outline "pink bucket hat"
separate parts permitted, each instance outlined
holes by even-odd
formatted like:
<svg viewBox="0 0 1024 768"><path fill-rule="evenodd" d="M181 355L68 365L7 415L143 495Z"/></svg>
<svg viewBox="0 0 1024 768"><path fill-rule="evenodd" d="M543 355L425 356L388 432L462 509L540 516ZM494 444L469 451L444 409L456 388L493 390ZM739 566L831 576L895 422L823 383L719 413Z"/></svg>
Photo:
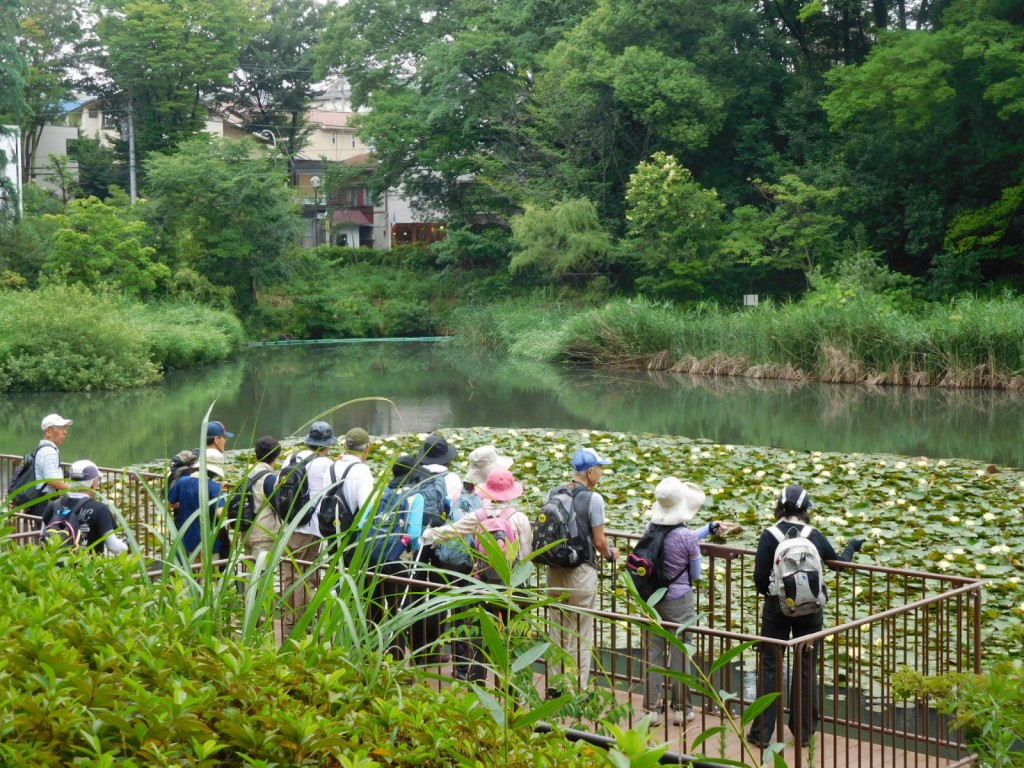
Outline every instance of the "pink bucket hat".
<svg viewBox="0 0 1024 768"><path fill-rule="evenodd" d="M476 492L483 497L498 501L509 501L521 496L523 492L523 485L516 481L510 471L499 468L490 472L485 483L476 487Z"/></svg>

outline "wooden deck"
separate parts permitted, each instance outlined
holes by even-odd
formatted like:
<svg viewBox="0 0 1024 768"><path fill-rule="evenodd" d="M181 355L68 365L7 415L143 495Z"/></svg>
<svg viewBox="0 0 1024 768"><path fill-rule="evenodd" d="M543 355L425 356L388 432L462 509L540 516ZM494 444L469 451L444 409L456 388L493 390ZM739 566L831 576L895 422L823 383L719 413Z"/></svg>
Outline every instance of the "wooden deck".
<svg viewBox="0 0 1024 768"><path fill-rule="evenodd" d="M869 727L858 729L846 723L832 724L827 722L825 732L816 732L811 748L797 749L790 733L784 729L787 739L780 754L789 768L949 768L972 765L970 760L941 756L941 750L934 745L927 745L923 742L903 748ZM751 766L772 765L771 755L741 739L735 731L741 728L740 715L733 715L733 725L719 714L702 710L699 699L694 700L695 719L682 726L673 725L671 712L652 722L650 745L655 746L667 745L670 752L713 762L722 758ZM638 726L644 715L642 694L620 689L615 692L619 702L632 704L634 715L620 722L620 726ZM597 723L564 723L564 727L599 733ZM695 747L694 742L709 729L721 729ZM537 689L543 695L547 679L538 673L536 681ZM433 668L445 675L451 675L451 665ZM439 686L445 683L438 679L435 684Z"/></svg>

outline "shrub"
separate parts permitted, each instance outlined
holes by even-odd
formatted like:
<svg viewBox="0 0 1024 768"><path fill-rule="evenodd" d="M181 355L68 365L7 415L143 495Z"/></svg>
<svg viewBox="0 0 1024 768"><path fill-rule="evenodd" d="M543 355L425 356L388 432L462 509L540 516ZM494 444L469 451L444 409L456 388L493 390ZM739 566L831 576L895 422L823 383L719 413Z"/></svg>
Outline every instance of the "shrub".
<svg viewBox="0 0 1024 768"><path fill-rule="evenodd" d="M178 367L226 359L244 339L240 322L230 313L196 305L142 305L108 292L95 293L80 286L51 285L36 291L13 291L5 293L0 310L0 324L6 331L0 338L0 390L78 391L121 389L149 384L159 379L162 367Z"/></svg>
<svg viewBox="0 0 1024 768"><path fill-rule="evenodd" d="M85 289L57 285L34 291L18 291L6 293L0 307L0 324L5 330L0 340L0 385L9 390L36 390L83 391L103 389L118 389L151 383L159 378L159 368L149 357L147 345L121 312L118 299L108 295L95 294Z"/></svg>
<svg viewBox="0 0 1024 768"><path fill-rule="evenodd" d="M0 704L0 763L14 765L58 766L76 764L133 766L178 765L230 767L252 765L336 765L445 766L457 764L493 764L498 753L509 766L593 765L593 750L571 747L561 738L502 728L479 699L458 688L434 689L399 667L378 661L373 686L337 646L310 638L278 648L265 634L244 643L232 638L228 623L215 633L201 632L202 620L188 577L173 576L156 585L140 577L136 557L103 558L76 552L62 569L57 562L58 554L37 546L13 547L0 558L3 659L0 678L5 694Z"/></svg>

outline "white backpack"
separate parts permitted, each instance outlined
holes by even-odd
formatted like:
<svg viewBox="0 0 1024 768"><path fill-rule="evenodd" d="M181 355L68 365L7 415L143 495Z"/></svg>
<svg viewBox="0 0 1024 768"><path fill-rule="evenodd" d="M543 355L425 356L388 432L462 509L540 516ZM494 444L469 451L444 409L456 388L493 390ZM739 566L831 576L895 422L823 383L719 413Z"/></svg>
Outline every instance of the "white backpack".
<svg viewBox="0 0 1024 768"><path fill-rule="evenodd" d="M818 548L808 539L815 528L805 524L798 534L792 528L789 537L777 526L773 525L767 529L778 541L768 593L777 597L782 612L790 618L821 612L826 602L823 565Z"/></svg>

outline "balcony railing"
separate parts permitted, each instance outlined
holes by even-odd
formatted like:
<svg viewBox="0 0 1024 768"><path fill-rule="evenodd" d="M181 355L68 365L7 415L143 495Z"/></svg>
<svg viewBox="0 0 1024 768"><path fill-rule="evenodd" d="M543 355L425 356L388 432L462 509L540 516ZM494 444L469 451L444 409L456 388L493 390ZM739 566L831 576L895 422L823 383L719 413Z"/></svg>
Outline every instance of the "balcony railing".
<svg viewBox="0 0 1024 768"><path fill-rule="evenodd" d="M897 766L904 768L967 765L971 762L962 732L953 729L927 698L905 701L894 697L893 674L904 668L927 674L981 671L981 580L858 564L836 563L837 571L828 580L830 598L822 632L790 641L768 640L757 635L763 598L753 588L754 551L729 546L703 545L705 579L697 593L697 623L686 628L685 635L694 663L707 673L714 661L746 641L756 645L711 675L715 689L729 694L728 711L739 715L763 690L759 657L774 654L782 681L787 670L797 669L814 642L819 644L814 676L821 723L812 752L791 747L784 752L789 766ZM658 665L648 658L643 628L645 622L625 585L620 559L619 568L603 561L600 571L592 677L629 705L625 721L633 725L642 717L647 670ZM158 541L150 532L162 530L163 475L102 468L104 498L120 510L147 557L159 556ZM691 751L696 735L723 722L715 701L694 691L691 698L698 718L687 727L674 727L667 712L657 724L657 737L683 756ZM800 742L806 734L785 732L788 713L809 695L797 674L791 693L787 680L777 703L775 740ZM15 542L34 541L36 521L28 515L14 515ZM715 756L745 761L735 734L719 743ZM543 691L559 671L540 663L536 669L538 690ZM625 554L635 542L636 536L610 532L610 542ZM6 487L16 457L0 455L0 483ZM407 581L422 591L436 590L438 585L413 578ZM537 569L534 586L543 587L543 569ZM700 749L711 754L709 742Z"/></svg>

